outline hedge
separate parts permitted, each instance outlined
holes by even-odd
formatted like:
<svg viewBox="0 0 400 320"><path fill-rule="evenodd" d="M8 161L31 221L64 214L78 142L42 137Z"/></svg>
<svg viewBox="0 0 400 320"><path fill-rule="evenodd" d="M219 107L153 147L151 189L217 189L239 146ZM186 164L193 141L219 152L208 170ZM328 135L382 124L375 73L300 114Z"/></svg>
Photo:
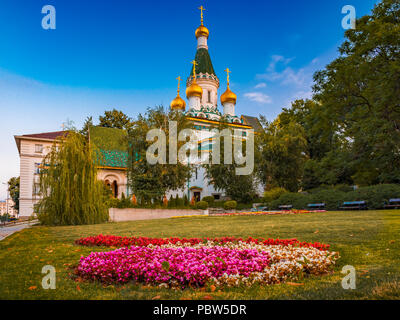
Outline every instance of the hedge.
<svg viewBox="0 0 400 320"><path fill-rule="evenodd" d="M384 209L384 203L391 198L400 198L400 185L392 184L382 184L368 187L360 187L359 189L347 192L341 191L346 189L345 187L335 188L325 188L309 193L287 193L280 196L279 199L269 202L268 205L271 209L279 209L279 205L292 205L296 209L307 209L307 205L313 203L326 203L326 210L338 210L338 208L344 201L366 201L369 209Z"/></svg>
<svg viewBox="0 0 400 320"><path fill-rule="evenodd" d="M202 201L203 201L207 202L209 206L212 206L213 205L215 200L213 196L205 196L207 197L203 197Z"/></svg>
<svg viewBox="0 0 400 320"><path fill-rule="evenodd" d="M198 209L205 210L208 208L208 202L204 201L200 201L198 202L197 202L195 206L197 210Z"/></svg>
<svg viewBox="0 0 400 320"><path fill-rule="evenodd" d="M227 210L231 210L236 209L237 206L237 202L235 201L226 201L224 204L224 209Z"/></svg>

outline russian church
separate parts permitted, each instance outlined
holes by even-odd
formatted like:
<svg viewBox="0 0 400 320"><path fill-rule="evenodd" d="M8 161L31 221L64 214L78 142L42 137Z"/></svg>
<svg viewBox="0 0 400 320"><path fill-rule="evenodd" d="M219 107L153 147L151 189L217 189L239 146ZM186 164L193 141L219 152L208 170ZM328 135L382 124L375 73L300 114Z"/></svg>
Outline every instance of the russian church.
<svg viewBox="0 0 400 320"><path fill-rule="evenodd" d="M210 130L223 120L227 125L242 132L244 138L248 130L261 131L261 126L257 118L244 115L239 117L236 113L237 96L230 88L229 75L231 71L226 68L227 78L226 88L219 98L218 91L220 87L220 81L213 67L212 61L209 53L208 40L210 33L204 24L203 13L204 8L200 6L201 18L200 26L196 29L195 34L197 41L197 49L190 73L186 81L186 92L187 104L180 94L180 77L177 78L178 82L177 96L170 104L170 109L182 111L188 120L192 121L195 129L200 135L199 150L207 151L212 149L213 138ZM64 134L64 131L14 136L20 157L20 216L30 216L33 212L33 206L40 198L38 191L40 164L56 138ZM130 196L127 180L127 165L128 157L127 146L121 142L126 134L123 130L93 126L89 130L89 138L101 151L104 159L98 169L98 178L111 188L114 197L120 198L123 194ZM194 163L190 163L196 168L191 178L187 183L184 189L169 192L168 197L177 195L181 197L185 195L190 199L194 198L198 201L206 196L213 196L217 201L225 198L224 191L215 189L206 178L204 169ZM222 111L218 108L218 99L222 104Z"/></svg>

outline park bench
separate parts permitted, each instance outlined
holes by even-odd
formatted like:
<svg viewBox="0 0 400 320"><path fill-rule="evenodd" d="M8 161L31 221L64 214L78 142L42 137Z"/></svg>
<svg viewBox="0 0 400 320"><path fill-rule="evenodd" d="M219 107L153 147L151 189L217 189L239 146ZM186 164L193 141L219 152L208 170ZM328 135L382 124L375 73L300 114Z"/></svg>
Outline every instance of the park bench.
<svg viewBox="0 0 400 320"><path fill-rule="evenodd" d="M268 210L268 207L264 206L259 206L257 207L253 208L252 207L251 212L264 212Z"/></svg>
<svg viewBox="0 0 400 320"><path fill-rule="evenodd" d="M366 201L353 201L349 202L343 202L343 203L339 208L339 209L346 210L365 210L367 209L367 205Z"/></svg>
<svg viewBox="0 0 400 320"><path fill-rule="evenodd" d="M397 199L389 199L389 200L384 206L385 209L392 208L396 209L400 208L400 198L395 198Z"/></svg>
<svg viewBox="0 0 400 320"><path fill-rule="evenodd" d="M316 203L314 204L308 204L308 208L310 209L321 210L325 209L325 203Z"/></svg>
<svg viewBox="0 0 400 320"><path fill-rule="evenodd" d="M281 210L289 210L293 209L293 205L280 205L279 208Z"/></svg>

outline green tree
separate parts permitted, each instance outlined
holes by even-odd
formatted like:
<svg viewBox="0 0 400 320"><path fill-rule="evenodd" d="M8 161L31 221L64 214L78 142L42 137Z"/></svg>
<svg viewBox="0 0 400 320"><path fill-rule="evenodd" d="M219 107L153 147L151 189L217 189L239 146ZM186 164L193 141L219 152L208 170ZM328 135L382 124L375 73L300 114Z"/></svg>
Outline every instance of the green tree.
<svg viewBox="0 0 400 320"><path fill-rule="evenodd" d="M237 169L243 166L239 165L232 159L232 164L226 164L224 156L224 138L221 137L220 142L220 164L212 164L212 154L210 154L209 164L202 165L205 169L205 175L209 182L209 184L212 184L216 190L224 191L226 195L235 200L242 203L248 203L256 197L256 186L257 178L256 180L255 169L251 175L237 175ZM232 136L234 136L234 131L222 120L220 124L217 128L220 132L227 129L231 130ZM243 143L241 152L245 154L246 143ZM234 158L233 154L231 158Z"/></svg>
<svg viewBox="0 0 400 320"><path fill-rule="evenodd" d="M89 134L89 129L92 125L93 127L93 120L92 116L86 118L83 126L81 130L79 132L87 138L88 138Z"/></svg>
<svg viewBox="0 0 400 320"><path fill-rule="evenodd" d="M367 15L357 20L357 29L345 31L346 40L339 49L340 57L335 60L324 69L315 74L314 98L324 105L326 115L331 119L333 125L349 144L351 165L354 169L353 180L359 185L369 185L379 183L400 183L400 71L400 0L384 0L373 8L372 15Z"/></svg>
<svg viewBox="0 0 400 320"><path fill-rule="evenodd" d="M8 184L8 189L10 196L14 203L14 204L13 208L17 211L19 211L19 206L20 186L20 177L13 177L9 179Z"/></svg>
<svg viewBox="0 0 400 320"><path fill-rule="evenodd" d="M68 134L56 140L53 145L51 150L46 156L43 161L43 169L40 174L40 191L42 198L39 202L36 208L40 222L47 225L76 225L101 223L108 220L108 213L103 183L97 180L97 172L96 165L98 161L98 153L96 153L93 145L87 141L85 137L75 131L69 131Z"/></svg>
<svg viewBox="0 0 400 320"><path fill-rule="evenodd" d="M307 159L307 143L304 128L295 121L285 119L281 122L281 116L278 116L276 120L270 123L265 120L265 118L261 118L261 122L264 127L264 132L260 133L259 143L260 156L257 161L258 165L258 176L266 185L267 189L274 187L280 187L290 191L295 192L299 190L303 173L304 164Z"/></svg>
<svg viewBox="0 0 400 320"><path fill-rule="evenodd" d="M186 128L189 129L192 125L181 112L175 111L165 112L162 107L149 108L144 115L140 114L132 127L128 131L129 158L128 163L128 170L127 174L129 187L136 196L141 204L149 204L161 201L167 191L180 189L184 187L192 171L190 167L179 162L176 164L170 164L169 155L170 142L168 138L169 136L169 121L176 121L177 125L177 133ZM150 164L146 159L146 151L155 142L146 140L146 135L152 129L160 129L166 134L166 149L167 159L166 164ZM178 142L177 146L178 150L185 142Z"/></svg>
<svg viewBox="0 0 400 320"><path fill-rule="evenodd" d="M125 114L121 111L114 109L113 110L104 112L104 115L99 117L99 126L111 128L126 129L128 129L132 127L132 119Z"/></svg>

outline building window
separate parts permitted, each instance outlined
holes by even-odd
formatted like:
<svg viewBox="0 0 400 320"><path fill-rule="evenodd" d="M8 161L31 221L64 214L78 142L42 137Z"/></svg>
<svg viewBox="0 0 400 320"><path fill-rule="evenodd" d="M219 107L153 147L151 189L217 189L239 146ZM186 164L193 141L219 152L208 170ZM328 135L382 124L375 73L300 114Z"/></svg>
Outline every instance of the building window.
<svg viewBox="0 0 400 320"><path fill-rule="evenodd" d="M220 200L221 199L221 195L219 194L213 194L214 200Z"/></svg>
<svg viewBox="0 0 400 320"><path fill-rule="evenodd" d="M35 147L35 153L42 153L43 151L43 145L41 144L36 144Z"/></svg>
<svg viewBox="0 0 400 320"><path fill-rule="evenodd" d="M195 175L197 181L198 178L198 168L195 169Z"/></svg>
<svg viewBox="0 0 400 320"><path fill-rule="evenodd" d="M212 91L208 90L208 103L211 103L211 92Z"/></svg>

